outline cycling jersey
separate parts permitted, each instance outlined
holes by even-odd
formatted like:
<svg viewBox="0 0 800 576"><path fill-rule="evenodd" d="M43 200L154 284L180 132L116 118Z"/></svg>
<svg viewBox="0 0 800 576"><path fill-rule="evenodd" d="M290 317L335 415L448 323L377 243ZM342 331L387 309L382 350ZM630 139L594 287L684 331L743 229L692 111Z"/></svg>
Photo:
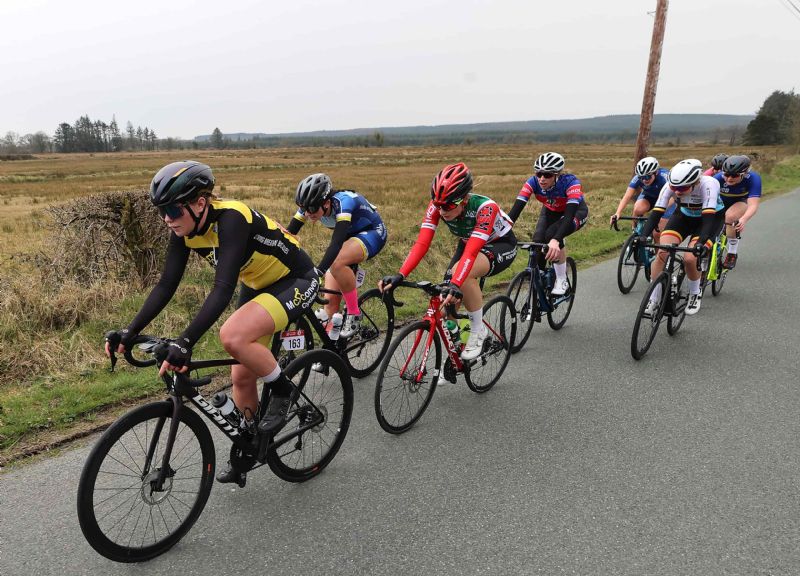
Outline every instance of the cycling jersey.
<svg viewBox="0 0 800 576"><path fill-rule="evenodd" d="M498 204L489 198L471 193L466 200L462 215L450 221L443 220L453 234L462 239L467 240L463 255L454 271L452 282L460 287L475 263L475 258L483 246L510 233L513 223L509 217L500 208ZM439 208L431 201L428 206L417 241L400 269L400 273L407 276L413 271L427 252L439 223L442 219Z"/></svg>
<svg viewBox="0 0 800 576"><path fill-rule="evenodd" d="M666 182L666 178L669 172L667 169L661 168L658 172L653 180L649 184L645 184L639 175L635 175L629 183L628 187L640 192L639 199L645 198L650 200L651 205L654 204L662 188Z"/></svg>
<svg viewBox="0 0 800 576"><path fill-rule="evenodd" d="M297 239L287 233L274 221L251 209L241 202L211 199L208 204L205 223L198 233L190 237L180 238L171 232L162 276L129 327L133 334L139 333L164 307L172 297L182 277L191 251L195 251L216 269L213 287L195 318L181 335L193 345L219 317L230 302L238 279L248 288L259 291L285 277L303 278L314 267L308 256L300 247Z"/></svg>
<svg viewBox="0 0 800 576"><path fill-rule="evenodd" d="M548 209L557 212L564 212L568 204L580 204L584 199L580 180L573 174L564 173L558 176L553 186L546 190L541 187L535 175L527 180L518 194L517 202L522 202L523 206L527 203L532 195Z"/></svg>
<svg viewBox="0 0 800 576"><path fill-rule="evenodd" d="M670 199L674 196L682 211L686 216L698 217L705 213L712 213L722 210L724 207L719 195L719 183L715 178L707 176L701 176L700 180L688 191L678 196L667 183L663 186L653 210L665 211Z"/></svg>
<svg viewBox="0 0 800 576"><path fill-rule="evenodd" d="M366 258L374 257L382 248L386 241L387 237L386 229L376 207L366 200L362 195L350 190L335 191L330 199L331 206L328 214L323 215L320 221L325 227L335 230L330 244L318 267L323 272L327 271L338 255L344 242L350 238L356 238L359 242ZM296 234L307 220L304 208L299 208L286 229L292 234Z"/></svg>
<svg viewBox="0 0 800 576"><path fill-rule="evenodd" d="M762 191L762 181L760 175L756 172L750 171L742 178L740 182L734 185L728 185L722 172L718 173L713 177L720 183L720 195L726 207L738 201L745 201L750 198L760 198Z"/></svg>

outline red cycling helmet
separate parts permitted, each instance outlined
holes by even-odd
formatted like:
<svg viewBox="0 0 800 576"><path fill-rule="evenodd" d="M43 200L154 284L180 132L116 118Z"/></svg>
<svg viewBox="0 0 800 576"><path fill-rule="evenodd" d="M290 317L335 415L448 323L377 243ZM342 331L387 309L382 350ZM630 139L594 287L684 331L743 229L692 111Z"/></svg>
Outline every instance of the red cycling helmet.
<svg viewBox="0 0 800 576"><path fill-rule="evenodd" d="M432 181L431 190L431 197L434 204L438 206L453 205L458 204L472 190L473 182L471 173L467 166L462 162L444 167Z"/></svg>

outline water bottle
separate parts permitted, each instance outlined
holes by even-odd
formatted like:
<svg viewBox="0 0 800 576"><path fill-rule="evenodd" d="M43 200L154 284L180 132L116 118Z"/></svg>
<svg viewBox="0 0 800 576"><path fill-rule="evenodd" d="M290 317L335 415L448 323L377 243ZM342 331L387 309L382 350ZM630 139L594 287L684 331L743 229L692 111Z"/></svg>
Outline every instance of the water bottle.
<svg viewBox="0 0 800 576"><path fill-rule="evenodd" d="M545 280L545 286L547 291L552 290L555 283L556 275L554 266L547 269Z"/></svg>
<svg viewBox="0 0 800 576"><path fill-rule="evenodd" d="M323 326L328 322L329 318L328 314L324 308L320 308L315 311L315 315L317 319L319 319Z"/></svg>
<svg viewBox="0 0 800 576"><path fill-rule="evenodd" d="M343 315L337 312L332 315L331 320L331 325L332 327L329 333L329 338L334 341L338 340L343 322Z"/></svg>
<svg viewBox="0 0 800 576"><path fill-rule="evenodd" d="M462 344L466 345L469 338L471 328L470 323L468 319L459 320L459 324L461 332L460 336L460 340Z"/></svg>
<svg viewBox="0 0 800 576"><path fill-rule="evenodd" d="M445 325L450 335L451 340L454 344L458 345L460 341L460 328L457 322L449 319L445 321Z"/></svg>
<svg viewBox="0 0 800 576"><path fill-rule="evenodd" d="M242 421L242 415L231 398L224 392L217 392L212 399L212 405L219 410L223 417L234 427L239 427Z"/></svg>

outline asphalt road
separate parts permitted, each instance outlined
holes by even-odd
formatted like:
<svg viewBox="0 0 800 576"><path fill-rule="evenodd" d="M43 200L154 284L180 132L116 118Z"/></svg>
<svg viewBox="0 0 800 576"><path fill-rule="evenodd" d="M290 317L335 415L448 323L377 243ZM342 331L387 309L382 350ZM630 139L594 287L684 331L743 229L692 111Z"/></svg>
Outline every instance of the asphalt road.
<svg viewBox="0 0 800 576"><path fill-rule="evenodd" d="M580 271L578 299L566 327L558 333L538 324L523 352L513 357L501 382L488 395L475 395L463 384L441 386L418 426L399 438L383 433L371 409L375 377L355 382L356 406L351 430L339 455L321 476L300 486L281 482L265 468L251 474L245 490L216 484L204 513L189 534L167 554L141 565L117 565L96 554L82 538L75 512L76 483L90 443L0 476L0 576L103 574L433 574L693 574L800 575L800 406L797 328L800 324L800 252L796 249L800 191L765 202L745 233L740 261L720 298L706 297L700 315L687 319L677 337L669 337L663 328L645 359L636 363L629 354L630 333L645 284L642 279L627 297L616 291L615 259ZM217 443L218 463L226 460L227 446Z"/></svg>

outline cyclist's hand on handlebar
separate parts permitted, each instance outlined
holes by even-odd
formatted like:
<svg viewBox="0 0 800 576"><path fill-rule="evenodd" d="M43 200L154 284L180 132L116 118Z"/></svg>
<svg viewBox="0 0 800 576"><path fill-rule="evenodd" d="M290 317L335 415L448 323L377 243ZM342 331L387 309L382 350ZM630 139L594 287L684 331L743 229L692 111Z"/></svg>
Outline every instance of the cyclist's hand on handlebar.
<svg viewBox="0 0 800 576"><path fill-rule="evenodd" d="M562 245L558 240L554 238L548 242L548 248L545 256L547 260L553 262L558 260L561 253L561 249Z"/></svg>
<svg viewBox="0 0 800 576"><path fill-rule="evenodd" d="M181 373L188 371L188 365L191 359L192 349L188 339L182 337L174 340L170 340L167 345L167 355L159 370L159 376L161 376L167 371L175 371Z"/></svg>
<svg viewBox="0 0 800 576"><path fill-rule="evenodd" d="M124 353L126 349L130 346L130 342L135 338L136 334L134 334L126 328L124 329L108 331L104 336L105 344L105 353L107 357L111 357L111 352Z"/></svg>
<svg viewBox="0 0 800 576"><path fill-rule="evenodd" d="M695 258L701 259L707 254L708 250L705 244L697 243L692 248L693 254L697 257Z"/></svg>
<svg viewBox="0 0 800 576"><path fill-rule="evenodd" d="M611 216L610 221L610 226L615 229L619 229L617 227L617 221L619 217L619 215L615 213Z"/></svg>
<svg viewBox="0 0 800 576"><path fill-rule="evenodd" d="M384 276L378 283L378 287L381 292L394 289L396 287L405 279L404 275L400 273L396 273L398 274Z"/></svg>
<svg viewBox="0 0 800 576"><path fill-rule="evenodd" d="M733 226L736 232L739 233L743 232L745 225L745 221L741 220L737 220L739 221L734 222Z"/></svg>
<svg viewBox="0 0 800 576"><path fill-rule="evenodd" d="M444 297L442 304L444 306L451 304L455 304L463 299L463 294L459 286L456 285L451 282L444 286L440 294Z"/></svg>

